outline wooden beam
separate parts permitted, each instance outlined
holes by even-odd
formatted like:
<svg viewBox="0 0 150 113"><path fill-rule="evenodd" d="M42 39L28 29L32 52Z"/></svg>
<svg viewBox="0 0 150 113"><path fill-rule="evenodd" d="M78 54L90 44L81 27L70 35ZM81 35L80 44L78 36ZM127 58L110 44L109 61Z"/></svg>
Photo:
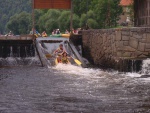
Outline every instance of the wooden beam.
<svg viewBox="0 0 150 113"><path fill-rule="evenodd" d="M34 0L34 9L71 9L71 0Z"/></svg>

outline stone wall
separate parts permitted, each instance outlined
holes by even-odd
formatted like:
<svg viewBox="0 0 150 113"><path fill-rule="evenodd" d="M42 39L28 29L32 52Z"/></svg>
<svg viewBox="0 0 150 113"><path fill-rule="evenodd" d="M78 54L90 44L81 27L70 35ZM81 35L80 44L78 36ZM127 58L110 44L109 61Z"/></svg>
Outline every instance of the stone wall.
<svg viewBox="0 0 150 113"><path fill-rule="evenodd" d="M120 69L120 65L124 65L128 66L128 62L126 65L126 63L122 64L122 62L132 60L146 59L146 58L150 57L150 28L124 28L120 29L107 29L93 30L83 31L82 34L82 40L83 44L84 56L85 57L92 63L99 66L109 68L118 68L118 64Z"/></svg>

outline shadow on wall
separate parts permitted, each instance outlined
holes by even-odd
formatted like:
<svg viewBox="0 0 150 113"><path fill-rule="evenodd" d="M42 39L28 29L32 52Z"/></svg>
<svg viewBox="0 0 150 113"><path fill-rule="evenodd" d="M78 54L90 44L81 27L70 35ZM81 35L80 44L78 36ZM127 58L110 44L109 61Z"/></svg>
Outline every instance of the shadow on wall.
<svg viewBox="0 0 150 113"><path fill-rule="evenodd" d="M87 58L90 63L94 66L98 67L102 69L114 69L119 71L120 72L139 72L141 70L142 66L142 61L144 60L142 60L136 59L138 60L124 59L114 60L114 59L110 57L111 58L106 58L104 54L102 57L101 59L100 57L101 60L94 61L93 59L94 59L92 55L91 56L91 52L89 48L90 47L84 47L85 50L82 50L87 52L83 52L83 57Z"/></svg>
<svg viewBox="0 0 150 113"><path fill-rule="evenodd" d="M81 51L83 51L82 54L85 59L86 57L88 61L93 65L94 65L94 61L92 57L91 52L89 48L89 47L86 46L82 48L84 49Z"/></svg>

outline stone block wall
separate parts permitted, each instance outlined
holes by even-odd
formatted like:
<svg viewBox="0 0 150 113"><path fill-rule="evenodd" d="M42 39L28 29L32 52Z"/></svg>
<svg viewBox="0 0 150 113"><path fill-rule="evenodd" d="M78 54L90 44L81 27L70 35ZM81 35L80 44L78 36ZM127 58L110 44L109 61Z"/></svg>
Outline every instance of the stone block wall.
<svg viewBox="0 0 150 113"><path fill-rule="evenodd" d="M82 31L82 40L84 52L84 57L86 57L90 62L94 64L102 67L111 68L118 67L118 65L122 65L123 64L119 62L123 62L126 60L134 60L145 59L149 57L150 57L150 28L124 28L120 29L104 29L94 30Z"/></svg>

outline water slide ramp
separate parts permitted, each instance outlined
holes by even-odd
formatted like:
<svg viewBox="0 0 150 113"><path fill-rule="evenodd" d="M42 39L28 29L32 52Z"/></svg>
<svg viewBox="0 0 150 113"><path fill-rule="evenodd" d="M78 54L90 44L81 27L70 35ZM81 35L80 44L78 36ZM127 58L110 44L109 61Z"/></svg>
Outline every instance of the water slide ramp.
<svg viewBox="0 0 150 113"><path fill-rule="evenodd" d="M73 43L68 40L69 39L63 38L58 38L60 39L54 38L37 38L36 41L35 45L36 47L37 52L41 62L42 66L47 66L45 67L52 66L54 65L53 61L56 59L52 58L48 58L47 59L46 54L50 54L51 55L54 51L55 50L58 48L60 43L64 45L64 49L66 50L68 54L78 61L79 61L83 64L80 66L85 67L87 67L82 58L82 57L77 50L73 44Z"/></svg>

